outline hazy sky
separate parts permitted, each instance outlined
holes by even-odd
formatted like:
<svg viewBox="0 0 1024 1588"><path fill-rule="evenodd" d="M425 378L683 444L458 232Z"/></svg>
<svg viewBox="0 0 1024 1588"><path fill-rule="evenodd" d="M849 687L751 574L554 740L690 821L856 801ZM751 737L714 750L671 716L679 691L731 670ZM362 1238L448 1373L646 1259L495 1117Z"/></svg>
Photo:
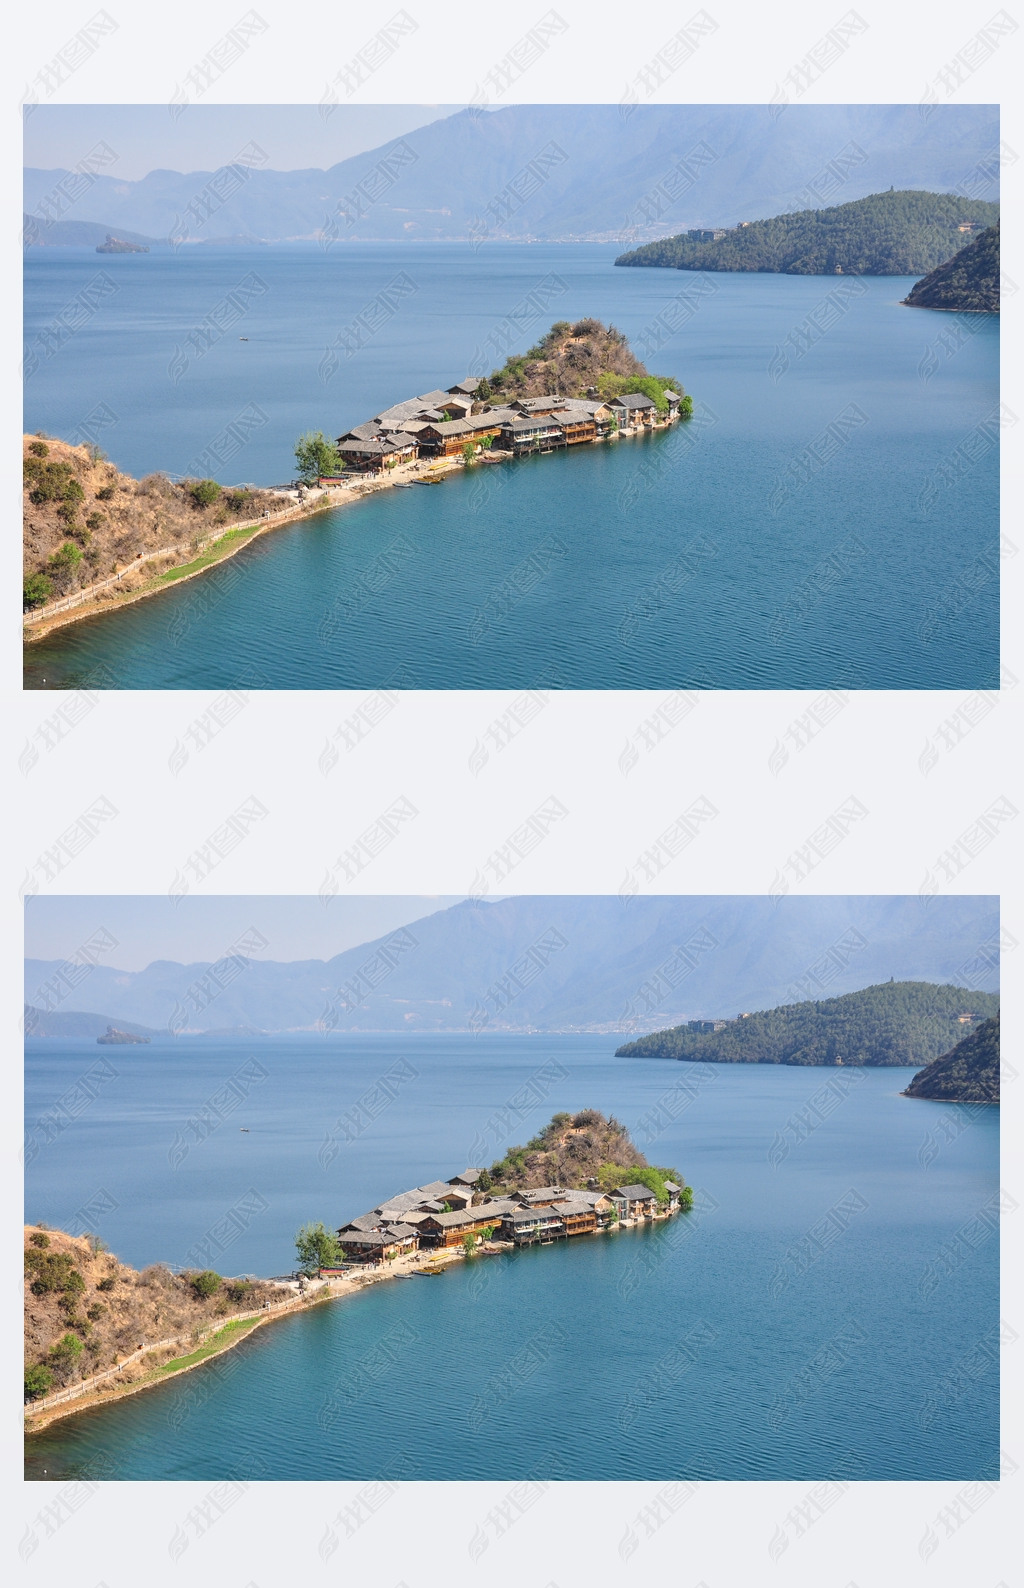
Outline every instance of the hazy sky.
<svg viewBox="0 0 1024 1588"><path fill-rule="evenodd" d="M115 937L118 946L102 954L103 965L126 970L141 970L154 960L167 959L187 963L216 960L253 926L268 940L267 947L250 957L273 960L325 959L460 901L461 896L423 896L333 897L326 906L315 896L184 897L174 904L167 896L36 896L26 900L25 957L58 960L68 958L100 928Z"/></svg>
<svg viewBox="0 0 1024 1588"><path fill-rule="evenodd" d="M119 156L103 173L137 181L153 170L212 171L230 162L241 148L254 139L266 153L270 170L325 168L457 111L461 106L373 106L340 104L325 117L316 106L190 106L173 122L167 106L39 105L25 119L24 165L43 169L72 168L100 142L108 143Z"/></svg>

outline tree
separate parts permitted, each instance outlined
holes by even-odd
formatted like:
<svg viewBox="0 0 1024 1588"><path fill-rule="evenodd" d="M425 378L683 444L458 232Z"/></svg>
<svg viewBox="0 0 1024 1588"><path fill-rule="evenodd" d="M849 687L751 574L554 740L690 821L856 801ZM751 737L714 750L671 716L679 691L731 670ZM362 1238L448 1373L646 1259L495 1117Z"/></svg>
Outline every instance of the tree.
<svg viewBox="0 0 1024 1588"><path fill-rule="evenodd" d="M83 552L71 541L65 541L58 550L48 561L47 567L56 587L62 594L71 588L79 566L83 559Z"/></svg>
<svg viewBox="0 0 1024 1588"><path fill-rule="evenodd" d="M296 1232L295 1243L301 1272L309 1277L317 1274L321 1268L337 1266L341 1260L341 1252L337 1238L319 1221L305 1224Z"/></svg>
<svg viewBox="0 0 1024 1588"><path fill-rule="evenodd" d="M306 484L316 484L321 476L332 476L340 473L345 465L335 445L326 438L322 431L303 433L296 443L294 450L299 480Z"/></svg>
<svg viewBox="0 0 1024 1588"><path fill-rule="evenodd" d="M222 1281L221 1276L212 1270L207 1270L190 1275L189 1283L197 1300L205 1300L214 1295L221 1285Z"/></svg>
<svg viewBox="0 0 1024 1588"><path fill-rule="evenodd" d="M49 1351L49 1365L54 1375L61 1384L67 1383L77 1369L84 1350L84 1344L79 1337L67 1332Z"/></svg>
<svg viewBox="0 0 1024 1588"><path fill-rule="evenodd" d="M45 575L39 573L30 575L25 579L23 587L23 607L27 610L43 604L53 596L54 586L52 580Z"/></svg>
<svg viewBox="0 0 1024 1588"><path fill-rule="evenodd" d="M27 1402L45 1395L53 1386L54 1376L51 1370L43 1364L37 1364L26 1369L24 1377L24 1397Z"/></svg>
<svg viewBox="0 0 1024 1588"><path fill-rule="evenodd" d="M188 493L191 497L194 505L201 509L211 505L220 497L221 491L220 485L212 479L204 479L190 483L187 487Z"/></svg>
<svg viewBox="0 0 1024 1588"><path fill-rule="evenodd" d="M467 439L462 448L462 454L466 464L470 465L474 462L476 450L475 443Z"/></svg>
<svg viewBox="0 0 1024 1588"><path fill-rule="evenodd" d="M473 1255L476 1244L476 1237L471 1233L467 1233L462 1239L462 1245L467 1256Z"/></svg>

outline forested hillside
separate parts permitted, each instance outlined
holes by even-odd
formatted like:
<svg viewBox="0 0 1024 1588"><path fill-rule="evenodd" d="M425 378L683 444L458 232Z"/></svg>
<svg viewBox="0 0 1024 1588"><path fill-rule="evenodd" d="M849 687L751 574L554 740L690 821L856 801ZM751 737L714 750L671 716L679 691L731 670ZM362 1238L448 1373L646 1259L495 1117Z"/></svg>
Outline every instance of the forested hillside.
<svg viewBox="0 0 1024 1588"><path fill-rule="evenodd" d="M904 303L908 306L965 312L1000 312L1000 229L998 221L977 239L915 284Z"/></svg>
<svg viewBox="0 0 1024 1588"><path fill-rule="evenodd" d="M700 271L737 271L814 274L900 275L930 271L951 258L969 237L958 228L969 223L991 227L998 221L998 204L946 194L911 190L880 193L835 207L807 210L739 225L713 241L699 241L682 233L618 256L617 265L652 266Z"/></svg>
<svg viewBox="0 0 1024 1588"><path fill-rule="evenodd" d="M985 1021L947 1053L939 1057L914 1077L904 1096L954 1102L998 1103L1000 1099L1000 1020L998 1015Z"/></svg>
<svg viewBox="0 0 1024 1588"><path fill-rule="evenodd" d="M746 1014L724 1023L719 1031L698 1031L687 1025L656 1032L618 1048L615 1056L667 1058L722 1063L763 1063L801 1065L922 1065L945 1053L964 1028L959 1022L965 1014L979 1021L998 1014L999 996L924 982L889 982L831 999L804 1002Z"/></svg>

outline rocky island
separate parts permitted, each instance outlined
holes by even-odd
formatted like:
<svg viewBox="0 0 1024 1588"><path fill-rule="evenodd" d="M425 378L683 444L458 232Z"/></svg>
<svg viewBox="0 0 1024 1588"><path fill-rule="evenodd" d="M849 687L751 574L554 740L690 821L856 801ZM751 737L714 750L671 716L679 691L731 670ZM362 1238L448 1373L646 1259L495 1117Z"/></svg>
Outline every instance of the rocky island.
<svg viewBox="0 0 1024 1588"><path fill-rule="evenodd" d="M999 1014L981 1024L948 1052L934 1060L917 1074L902 1095L909 1097L951 1102L998 1104L1000 1100L1000 1021Z"/></svg>
<svg viewBox="0 0 1024 1588"><path fill-rule="evenodd" d="M148 246L133 243L117 237L112 234L107 234L104 242L96 247L96 252L102 254L149 254Z"/></svg>
<svg viewBox="0 0 1024 1588"><path fill-rule="evenodd" d="M96 1037L96 1043L103 1045L148 1044L151 1039L146 1036L122 1030L111 1025L107 1026L106 1032Z"/></svg>

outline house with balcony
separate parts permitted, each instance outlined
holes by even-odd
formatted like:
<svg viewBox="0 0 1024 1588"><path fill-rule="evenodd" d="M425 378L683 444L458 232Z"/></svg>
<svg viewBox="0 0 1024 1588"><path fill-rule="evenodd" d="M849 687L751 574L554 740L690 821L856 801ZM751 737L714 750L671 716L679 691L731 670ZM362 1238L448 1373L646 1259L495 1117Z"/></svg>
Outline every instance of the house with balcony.
<svg viewBox="0 0 1024 1588"><path fill-rule="evenodd" d="M651 398L641 393L629 393L612 399L608 406L618 422L620 429L633 429L652 426L657 418L657 406Z"/></svg>
<svg viewBox="0 0 1024 1588"><path fill-rule="evenodd" d="M620 1220L629 1220L653 1216L658 1210L658 1200L654 1193L642 1184L633 1183L613 1189L609 1194Z"/></svg>

